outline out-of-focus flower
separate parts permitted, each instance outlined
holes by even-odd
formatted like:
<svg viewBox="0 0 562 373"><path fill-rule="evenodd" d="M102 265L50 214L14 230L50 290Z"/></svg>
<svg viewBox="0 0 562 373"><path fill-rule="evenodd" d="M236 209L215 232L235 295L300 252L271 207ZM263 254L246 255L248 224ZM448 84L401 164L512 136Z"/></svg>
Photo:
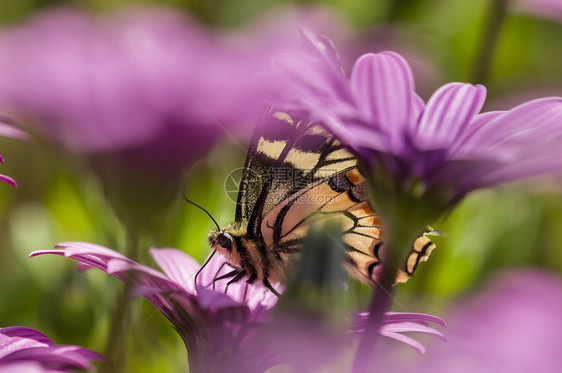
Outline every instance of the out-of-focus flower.
<svg viewBox="0 0 562 373"><path fill-rule="evenodd" d="M47 139L59 149L76 154L84 155L103 180L106 192L115 209L128 223L143 224L163 210L179 195L184 171L206 154L216 142L248 132L262 110L262 99L265 86L256 72L266 70L269 53L261 53L259 46L246 47L219 32L213 32L176 12L159 8L127 10L111 17L97 17L73 10L56 10L37 15L25 24L3 30L0 36L0 108L19 117L31 132Z"/></svg>
<svg viewBox="0 0 562 373"><path fill-rule="evenodd" d="M262 327L268 324L272 316L269 311L277 302L277 297L263 286L247 285L243 280L232 284L225 290L228 279L214 280L230 271L222 256L216 254L199 273L200 265L185 253L171 248L151 249L152 256L164 273L139 264L112 250L95 244L76 242L65 242L55 246L62 249L35 251L29 255L55 254L79 260L81 270L94 267L102 270L133 287L136 294L144 296L170 321L186 345L190 366L195 371L219 371L228 367L237 371L261 372L272 366L282 363L286 357L280 356L278 346L268 342L269 331ZM401 341L423 353L423 347L416 341L399 333L418 332L440 336L439 332L427 326L428 321L444 325L443 320L429 315L389 313L380 334ZM354 323L353 332L361 331L364 315L359 315Z"/></svg>
<svg viewBox="0 0 562 373"><path fill-rule="evenodd" d="M0 136L16 139L22 141L26 141L28 138L27 134L14 126L9 116L5 115L0 112ZM7 183L15 187L17 187L15 180L7 176L0 174L0 181ZM0 155L0 162L4 163L4 159Z"/></svg>
<svg viewBox="0 0 562 373"><path fill-rule="evenodd" d="M171 12L160 9L124 13L113 18L97 18L73 11L56 11L39 15L26 24L3 32L0 38L0 105L28 118L36 131L66 148L82 153L96 153L127 149L144 148L149 154L143 160L168 167L184 165L203 153L226 129L230 130L250 119L259 102L256 91L247 85L246 78L261 61L251 62L253 56L230 46L206 29Z"/></svg>
<svg viewBox="0 0 562 373"><path fill-rule="evenodd" d="M17 187L17 184L14 179L2 174L0 174L0 181L11 185L15 187ZM2 156L0 156L0 162L4 163L4 160Z"/></svg>
<svg viewBox="0 0 562 373"><path fill-rule="evenodd" d="M57 345L50 340L47 336L31 328L23 327L10 327L0 328L0 372L71 372L77 369L91 370L93 367L90 362L97 360L102 360L103 356L93 351L77 346L61 345Z"/></svg>
<svg viewBox="0 0 562 373"><path fill-rule="evenodd" d="M358 339L363 334L368 313L358 313L352 321L350 332L341 329L345 325L340 325L342 320L327 317L331 310L326 308L320 312L301 309L293 303L291 308L278 305L262 339L263 343L276 346L276 350L282 354L286 363L292 365L294 371L302 372L322 370L323 367L335 365L342 368L333 371L346 371L341 358L350 352L350 346L354 346ZM428 323L432 322L440 325L447 326L443 320L435 316L417 313L397 312L387 312L384 318L384 322L378 333L382 336L402 343L412 348L420 354L425 354L426 350L422 343L407 334L418 333L436 336L444 340L443 334ZM379 366L373 366L363 367L362 371L377 371Z"/></svg>
<svg viewBox="0 0 562 373"><path fill-rule="evenodd" d="M445 336L440 332L429 325L429 322L444 326L447 326L444 320L436 316L420 313L398 312L386 312L384 323L378 332L383 336L403 343L411 347L420 354L425 354L426 350L422 344L414 339L401 333L422 333L439 337L445 341ZM368 315L367 313L358 313L354 322L354 331L360 335L364 330Z"/></svg>
<svg viewBox="0 0 562 373"><path fill-rule="evenodd" d="M438 373L451 372L459 373L470 372L490 372L505 371L519 373L535 371L549 373L559 372L562 361L558 343L562 328L560 313L562 306L562 282L559 275L537 270L513 270L493 277L486 287L474 295L460 300L450 311L446 312L449 327L447 333L447 343L438 344L427 342L428 352L423 358L408 356L408 352L398 349L388 350L387 359L381 360L381 371L389 370L409 373L430 371Z"/></svg>
<svg viewBox="0 0 562 373"><path fill-rule="evenodd" d="M562 24L562 3L558 0L516 0L513 5L515 10L527 13L533 14L556 21Z"/></svg>
<svg viewBox="0 0 562 373"><path fill-rule="evenodd" d="M357 339L364 331L367 313L358 313L349 318L349 309L345 306L347 295L346 278L343 266L345 258L341 243L341 227L332 223L321 226L312 226L303 245L298 262L288 279L284 293L274 311L272 319L267 329L267 341L276 347L296 372L320 371L329 366L335 371L345 370L341 363L341 357L350 352L350 346L354 346ZM429 322L445 325L444 321L434 316L410 313L386 313L384 317L384 325L376 332L382 336L400 341L412 347L420 353L424 353L424 348L418 341L401 333L423 333L443 337L440 332L429 326Z"/></svg>
<svg viewBox="0 0 562 373"><path fill-rule="evenodd" d="M504 182L558 170L562 167L562 159L558 144L562 136L562 98L547 98L528 102L508 111L479 114L485 99L486 91L483 86L458 83L447 84L438 89L425 104L415 92L414 81L408 62L399 55L391 52L367 54L358 59L348 79L340 67L335 50L326 40L305 33L306 51L281 57L276 62L277 69L287 81L278 104L282 108L298 112L322 123L335 133L343 142L357 152L370 169L376 163L380 171L387 171L399 189L419 195L429 195L446 206L456 202L471 190Z"/></svg>

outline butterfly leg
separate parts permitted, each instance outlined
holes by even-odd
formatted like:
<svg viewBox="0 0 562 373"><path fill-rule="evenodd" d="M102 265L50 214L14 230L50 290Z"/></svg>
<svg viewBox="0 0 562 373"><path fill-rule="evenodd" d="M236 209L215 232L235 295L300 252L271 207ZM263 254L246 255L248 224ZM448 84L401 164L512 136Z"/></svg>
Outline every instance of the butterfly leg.
<svg viewBox="0 0 562 373"><path fill-rule="evenodd" d="M214 278L212 282L212 289L215 290L215 283L218 279L217 278L218 275L226 263L227 262L223 262L219 268L216 272ZM207 286L208 288L208 285Z"/></svg>
<svg viewBox="0 0 562 373"><path fill-rule="evenodd" d="M245 303L249 285L254 283L257 278L257 274L256 273L252 273L246 282L245 288L244 291L243 300Z"/></svg>
<svg viewBox="0 0 562 373"><path fill-rule="evenodd" d="M247 281L246 283L243 296L243 302L246 302L247 293L249 285L249 284Z"/></svg>
<svg viewBox="0 0 562 373"><path fill-rule="evenodd" d="M281 295L271 284L266 277L265 279L264 277L263 284L267 289L268 289L275 295L278 297L282 296Z"/></svg>
<svg viewBox="0 0 562 373"><path fill-rule="evenodd" d="M232 277L237 276L241 271L237 269L234 270L218 277L215 277L214 282L224 279Z"/></svg>
<svg viewBox="0 0 562 373"><path fill-rule="evenodd" d="M225 290L225 294L227 294L228 289L230 285L231 284L236 282L243 278L246 274L244 271L239 271L227 284Z"/></svg>

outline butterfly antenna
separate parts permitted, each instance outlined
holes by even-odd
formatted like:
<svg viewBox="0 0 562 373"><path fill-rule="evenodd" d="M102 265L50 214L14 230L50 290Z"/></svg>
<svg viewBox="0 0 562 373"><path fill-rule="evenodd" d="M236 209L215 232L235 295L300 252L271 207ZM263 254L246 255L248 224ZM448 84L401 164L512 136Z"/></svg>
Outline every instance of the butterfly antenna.
<svg viewBox="0 0 562 373"><path fill-rule="evenodd" d="M215 255L216 251L214 249L213 252L211 254L204 263L201 267L197 272L195 275L194 279L194 283L197 284L197 279L200 273L207 265L213 257Z"/></svg>
<svg viewBox="0 0 562 373"><path fill-rule="evenodd" d="M221 230L219 225L217 222L207 210L201 206L187 198L186 194L185 193L186 188L184 188L184 191L183 198L186 202L191 204L205 212L215 224L217 228L218 232L219 231Z"/></svg>

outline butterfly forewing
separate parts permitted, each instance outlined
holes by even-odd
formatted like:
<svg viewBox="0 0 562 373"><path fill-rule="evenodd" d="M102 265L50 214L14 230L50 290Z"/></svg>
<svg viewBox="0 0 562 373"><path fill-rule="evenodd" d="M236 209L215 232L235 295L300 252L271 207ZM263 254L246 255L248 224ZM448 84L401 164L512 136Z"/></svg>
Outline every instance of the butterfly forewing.
<svg viewBox="0 0 562 373"><path fill-rule="evenodd" d="M279 112L270 112L265 116L262 124L256 129L247 158L243 177L241 181L237 207L236 220L245 219L249 221L248 232L259 236L259 229L262 219L278 205L292 195L334 173L357 164L356 158L350 153L329 133L319 126L308 122L295 122L287 114Z"/></svg>

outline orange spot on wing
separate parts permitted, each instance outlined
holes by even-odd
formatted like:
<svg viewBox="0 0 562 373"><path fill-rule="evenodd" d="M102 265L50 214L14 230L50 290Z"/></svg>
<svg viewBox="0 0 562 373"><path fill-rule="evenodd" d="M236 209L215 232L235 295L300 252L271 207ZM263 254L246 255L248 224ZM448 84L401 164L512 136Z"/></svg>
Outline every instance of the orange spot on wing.
<svg viewBox="0 0 562 373"><path fill-rule="evenodd" d="M355 185L357 185L364 181L365 180L363 176L362 176L357 168L354 168L346 173L346 176L351 183Z"/></svg>

